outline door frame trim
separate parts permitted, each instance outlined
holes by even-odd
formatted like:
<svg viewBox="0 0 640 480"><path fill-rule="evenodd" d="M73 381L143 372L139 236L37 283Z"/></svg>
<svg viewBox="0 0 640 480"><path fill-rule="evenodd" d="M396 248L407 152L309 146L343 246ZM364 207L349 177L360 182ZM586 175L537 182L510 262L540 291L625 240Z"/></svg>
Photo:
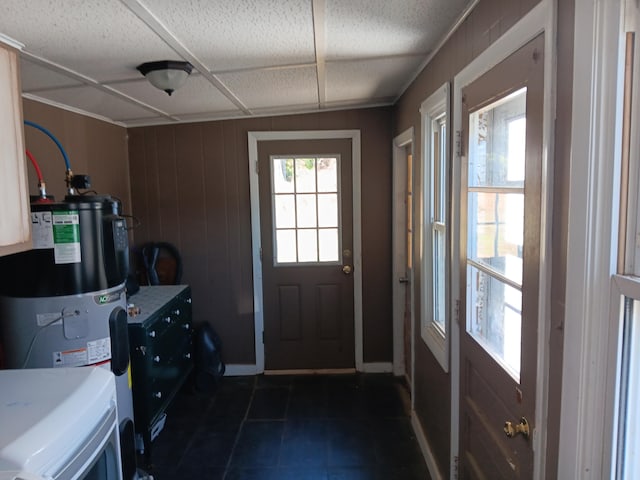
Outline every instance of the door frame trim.
<svg viewBox="0 0 640 480"><path fill-rule="evenodd" d="M351 139L352 143L353 218L354 308L355 366L357 371L362 371L364 367L363 360L363 328L362 305L361 210L361 149L360 130L317 130L313 131L248 131L248 137L251 225L252 245L254 320L256 373L263 373L265 369L265 359L263 338L264 332L264 323L262 271L261 254L260 214L259 187L257 166L258 158L258 143L262 141L295 140L316 140Z"/></svg>
<svg viewBox="0 0 640 480"><path fill-rule="evenodd" d="M550 303L551 267L550 263L553 168L553 149L555 108L556 42L556 6L554 0L543 0L453 78L453 132L461 132L462 89L541 33L545 34L543 116L542 137L542 166L539 293L538 312L536 404L535 426L533 439L534 461L534 478L544 478L546 466L546 448L549 370ZM466 319L451 322L451 448L450 471L452 476L457 470L459 447L460 369L460 324L464 325ZM452 185L452 210L451 311L455 313L460 294L459 256L460 246L460 206L461 184L454 181ZM452 178L460 180L461 156L454 148Z"/></svg>
<svg viewBox="0 0 640 480"><path fill-rule="evenodd" d="M407 171L405 149L410 145L412 156L414 152L414 127L410 127L393 139L392 174L393 178L392 191L393 204L392 219L392 236L393 268L392 283L393 327L393 373L397 376L403 376L409 370L413 379L413 351L410 365L405 365L404 358L404 339L403 335L405 298L403 294L405 288L412 288L412 305L413 303L413 278L409 278L409 285L403 288L399 282L399 278L404 274L406 262L406 243L405 239L406 225L406 208L404 203L407 193L406 185L407 181ZM411 341L413 345L414 313L411 305ZM413 392L413 384L410 388Z"/></svg>

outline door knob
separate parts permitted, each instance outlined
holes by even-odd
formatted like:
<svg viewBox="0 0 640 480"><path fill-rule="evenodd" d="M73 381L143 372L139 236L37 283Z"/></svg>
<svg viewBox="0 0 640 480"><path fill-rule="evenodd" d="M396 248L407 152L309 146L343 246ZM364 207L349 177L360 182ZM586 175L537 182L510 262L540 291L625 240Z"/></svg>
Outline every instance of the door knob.
<svg viewBox="0 0 640 480"><path fill-rule="evenodd" d="M522 434L524 437L528 439L530 435L530 431L528 422L525 417L521 417L520 423L514 425L512 422L507 421L504 425L504 431L507 437L512 438L518 434Z"/></svg>
<svg viewBox="0 0 640 480"><path fill-rule="evenodd" d="M352 267L349 265L344 265L342 269L343 273L347 275L351 274L352 272Z"/></svg>

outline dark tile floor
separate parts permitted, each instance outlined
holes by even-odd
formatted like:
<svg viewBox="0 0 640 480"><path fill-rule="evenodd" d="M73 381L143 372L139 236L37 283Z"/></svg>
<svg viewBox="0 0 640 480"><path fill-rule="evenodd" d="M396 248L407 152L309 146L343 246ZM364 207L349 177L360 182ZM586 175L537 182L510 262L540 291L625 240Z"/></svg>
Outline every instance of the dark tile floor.
<svg viewBox="0 0 640 480"><path fill-rule="evenodd" d="M408 394L403 382L390 375L357 374L328 376L278 376L224 377L215 393L207 395L183 392L178 395L169 411L165 428L153 444L150 473L158 480L198 479L215 480L424 480L430 478L411 426L408 414Z"/></svg>

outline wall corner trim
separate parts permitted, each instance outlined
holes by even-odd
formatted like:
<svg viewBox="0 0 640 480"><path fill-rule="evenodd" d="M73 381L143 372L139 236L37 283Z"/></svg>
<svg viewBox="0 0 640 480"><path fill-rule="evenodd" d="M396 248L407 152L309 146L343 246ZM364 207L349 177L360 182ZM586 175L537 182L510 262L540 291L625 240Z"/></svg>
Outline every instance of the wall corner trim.
<svg viewBox="0 0 640 480"><path fill-rule="evenodd" d="M421 424L415 411L411 411L411 423L425 461L430 475L433 480L445 480L438 468L433 451L425 435Z"/></svg>

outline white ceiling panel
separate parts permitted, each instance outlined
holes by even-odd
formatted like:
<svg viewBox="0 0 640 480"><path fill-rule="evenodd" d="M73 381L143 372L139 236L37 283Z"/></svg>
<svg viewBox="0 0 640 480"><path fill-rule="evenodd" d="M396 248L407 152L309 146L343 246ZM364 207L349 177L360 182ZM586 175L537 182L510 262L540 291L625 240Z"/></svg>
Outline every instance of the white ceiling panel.
<svg viewBox="0 0 640 480"><path fill-rule="evenodd" d="M28 93L40 89L48 89L81 85L81 82L33 62L22 58L21 65L22 91Z"/></svg>
<svg viewBox="0 0 640 480"><path fill-rule="evenodd" d="M469 13L476 0L0 0L0 33L23 44L22 81L25 94L127 125L157 124L208 119L318 111L324 108L350 108L392 104L457 20ZM170 97L148 84L134 67L141 63L158 60L184 60L192 63L194 71L186 83Z"/></svg>
<svg viewBox="0 0 640 480"><path fill-rule="evenodd" d="M373 99L389 97L394 97L404 85L420 63L421 59L413 57L399 57L397 58L383 59L353 62L332 62L326 64L327 102L333 102L354 101L361 98L369 98Z"/></svg>
<svg viewBox="0 0 640 480"><path fill-rule="evenodd" d="M316 71L314 67L297 68L251 71L220 75L219 78L244 101L248 108L262 108L271 107L278 109L284 106L291 106L318 103Z"/></svg>
<svg viewBox="0 0 640 480"><path fill-rule="evenodd" d="M236 110L237 108L207 80L199 75L191 75L183 86L177 90L170 96L166 93L154 87L144 79L128 82L112 84L111 87L123 93L172 115Z"/></svg>
<svg viewBox="0 0 640 480"><path fill-rule="evenodd" d="M51 90L47 91L39 91L36 95L45 99L102 116L109 118L115 121L125 121L129 119L134 119L151 117L155 116L153 112L132 103L123 100L117 97L90 86L82 86L72 88Z"/></svg>
<svg viewBox="0 0 640 480"><path fill-rule="evenodd" d="M408 0L400 1L378 0L326 0L326 54L327 60L339 58L355 58L420 53L427 54L453 23L467 4L469 0Z"/></svg>
<svg viewBox="0 0 640 480"><path fill-rule="evenodd" d="M174 59L178 56L152 31L119 1L89 0L1 0L0 31L24 44L27 51L99 81L108 81L134 78L140 74L134 68L142 62L161 59Z"/></svg>
<svg viewBox="0 0 640 480"><path fill-rule="evenodd" d="M144 4L157 14L162 23L200 59L212 71L217 72L240 69L313 62L315 58L311 0L146 0Z"/></svg>

